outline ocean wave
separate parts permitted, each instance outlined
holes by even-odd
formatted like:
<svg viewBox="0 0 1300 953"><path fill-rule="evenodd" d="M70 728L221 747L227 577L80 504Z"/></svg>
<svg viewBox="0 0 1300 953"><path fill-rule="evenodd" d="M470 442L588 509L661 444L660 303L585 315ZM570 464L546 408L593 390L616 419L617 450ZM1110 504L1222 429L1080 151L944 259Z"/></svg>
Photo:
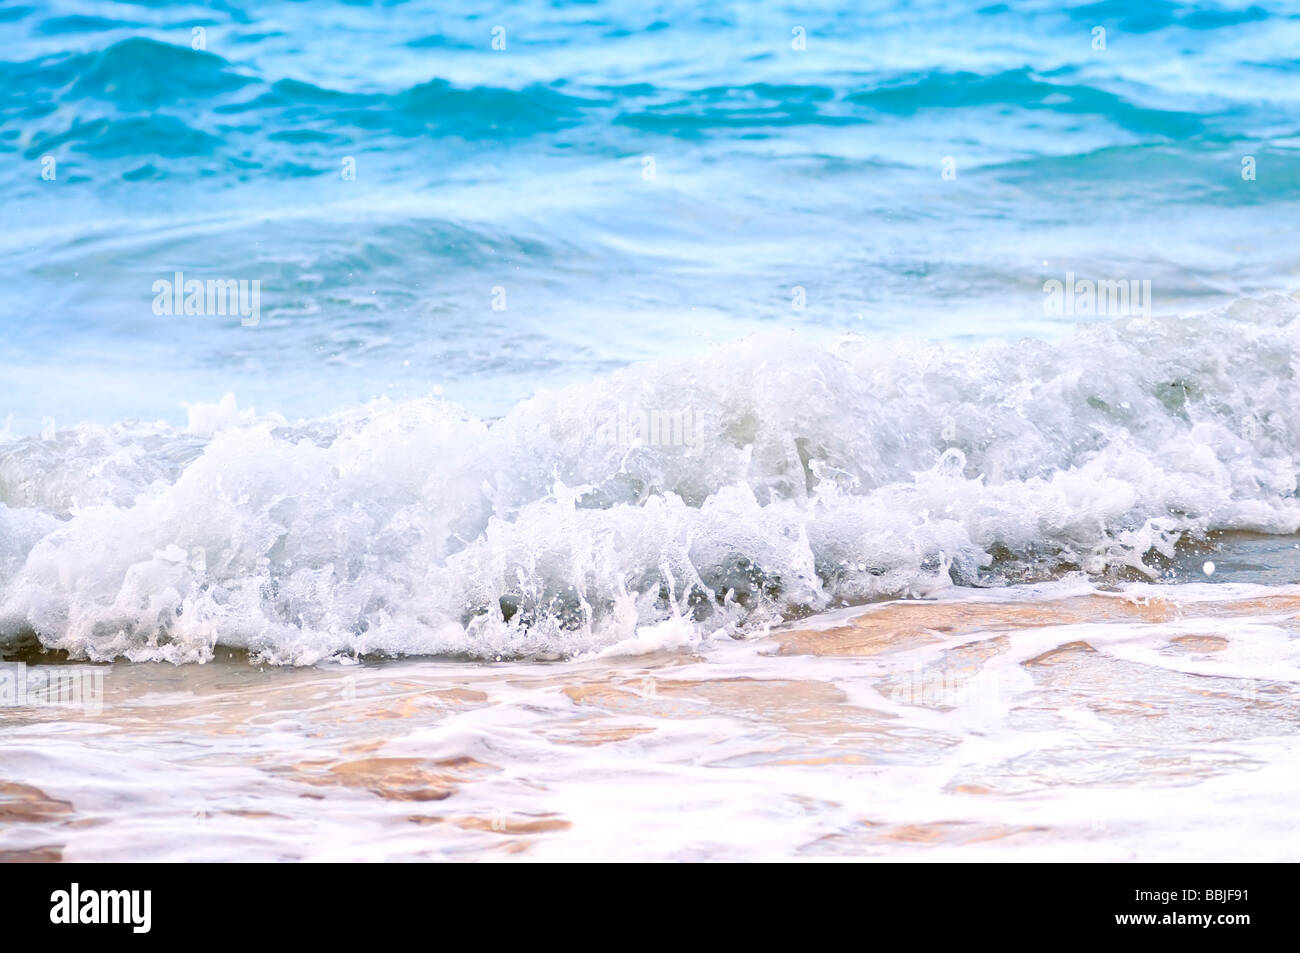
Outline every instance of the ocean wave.
<svg viewBox="0 0 1300 953"><path fill-rule="evenodd" d="M1228 529L1290 534L1300 528L1296 451L1300 446L1300 301L1276 295L1182 318L1132 318L1082 329L1063 341L994 342L973 347L844 337L822 345L785 332L756 335L695 358L643 364L525 401L501 418L487 422L442 399L377 402L296 423L238 408L234 401L190 407L189 424L86 425L0 442L0 637L30 638L78 657L202 661L220 646L248 648L259 661L303 665L334 655L561 656L599 650L665 624L698 638L743 632L802 613L960 584L986 586L1077 571L1155 576L1180 539Z"/></svg>
<svg viewBox="0 0 1300 953"><path fill-rule="evenodd" d="M1154 0L1136 6L1123 0L1099 0L1099 2L1084 4L1070 8L1067 14L1073 19L1087 23L1108 22L1130 33L1146 34L1172 27L1180 27L1191 30L1210 31L1245 24L1265 21L1275 15L1259 5L1237 6L1224 6L1216 4L1188 4L1165 0Z"/></svg>
<svg viewBox="0 0 1300 953"><path fill-rule="evenodd" d="M1003 105L1028 110L1045 110L1066 114L1089 115L1104 118L1131 132L1176 137L1194 136L1203 131L1205 123L1203 116L1191 112L1142 106L1106 88L1081 82L1081 71L1074 68L1059 69L1042 75L1026 67L986 74L937 69L891 79L874 87L848 96L849 101L893 114L907 115L926 108L953 108Z"/></svg>
<svg viewBox="0 0 1300 953"><path fill-rule="evenodd" d="M1051 128L1076 126L1082 118L1099 120L1088 146L1128 145L1132 136L1165 141L1227 135L1251 138L1288 120L1290 108L1248 87L1249 99L1215 98L1143 87L1086 66L957 70L935 66L917 69L841 69L824 82L760 81L724 84L668 75L655 82L617 83L555 77L489 84L461 82L436 74L421 83L387 88L362 80L331 87L264 71L255 61L237 63L212 53L136 35L97 50L48 54L23 62L0 62L0 119L26 125L23 152L29 160L51 154L66 159L65 147L103 159L158 156L165 160L205 159L204 174L226 174L242 182L250 166L288 178L337 170L340 150L373 150L380 136L391 149L421 149L411 140L436 140L449 150L463 142L485 148L517 140L594 146L597 153L626 155L631 148L652 149L660 137L724 140L741 148L748 139L783 136L801 127L830 135L836 127L915 123L934 110L983 110L1002 132L981 146L998 154L1011 129L1026 153L1054 154L1043 120L1052 115ZM100 178L111 167L113 179L131 179L135 166L107 166L93 170L82 163L78 180ZM84 142L88 131L112 140L103 149ZM973 125L968 134L981 142L986 134Z"/></svg>

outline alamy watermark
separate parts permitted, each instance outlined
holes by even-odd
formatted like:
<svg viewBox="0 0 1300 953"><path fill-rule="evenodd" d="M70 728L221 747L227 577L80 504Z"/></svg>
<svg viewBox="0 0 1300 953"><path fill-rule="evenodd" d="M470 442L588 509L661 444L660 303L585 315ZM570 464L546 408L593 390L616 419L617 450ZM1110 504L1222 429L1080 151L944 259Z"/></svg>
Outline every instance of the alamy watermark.
<svg viewBox="0 0 1300 953"><path fill-rule="evenodd" d="M51 908L49 916L50 922L57 925L127 925L137 934L150 933L152 890L104 890L82 889L79 883L73 881L67 890L56 890L50 896Z"/></svg>
<svg viewBox="0 0 1300 953"><path fill-rule="evenodd" d="M626 447L639 446L695 448L698 444L699 428L694 408L656 409L631 408L621 403L616 410L612 410L601 419L596 430L596 441L605 445Z"/></svg>
<svg viewBox="0 0 1300 953"><path fill-rule="evenodd" d="M104 666L75 665L63 666L39 666L29 667L24 663L0 663L0 708L19 707L56 707L75 708L93 714L102 713L104 676L108 668Z"/></svg>
<svg viewBox="0 0 1300 953"><path fill-rule="evenodd" d="M909 671L903 671L891 678L887 697L896 704L920 707L957 707L991 709L998 709L1004 704L1004 694L996 674L982 669L972 674L969 670L951 670L940 667L927 667L918 664Z"/></svg>
<svg viewBox="0 0 1300 953"><path fill-rule="evenodd" d="M1152 316L1152 283L1150 279L1093 280L1076 278L1075 272L1067 272L1064 280L1050 279L1043 283L1044 301L1044 312L1049 315L1105 315L1119 317L1133 315Z"/></svg>
<svg viewBox="0 0 1300 953"><path fill-rule="evenodd" d="M173 279L159 279L151 285L155 296L152 307L154 315L163 316L194 315L240 315L243 327L256 327L260 322L260 279L186 279L180 271L174 273Z"/></svg>

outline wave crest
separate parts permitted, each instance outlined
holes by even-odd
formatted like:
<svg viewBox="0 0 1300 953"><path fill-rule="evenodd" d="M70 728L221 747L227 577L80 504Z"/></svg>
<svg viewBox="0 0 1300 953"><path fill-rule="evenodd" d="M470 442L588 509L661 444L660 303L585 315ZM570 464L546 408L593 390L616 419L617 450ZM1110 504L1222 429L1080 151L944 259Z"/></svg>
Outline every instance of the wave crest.
<svg viewBox="0 0 1300 953"><path fill-rule="evenodd" d="M809 611L956 584L992 585L1072 571L1156 573L1156 561L1186 535L1233 528L1292 534L1300 525L1295 449L1300 446L1300 390L1296 382L1300 303L1276 295L1185 318L1129 319L1081 330L1064 340L957 346L844 338L820 347L792 333L760 334L698 358L640 365L526 401L496 421L478 420L444 400L380 401L298 424L224 405L194 407L188 427L148 424L88 426L0 443L0 637L36 634L44 645L89 658L204 660L220 645L249 648L260 661L303 664L336 654L567 655L605 647L667 620L687 622L698 635L741 631Z"/></svg>

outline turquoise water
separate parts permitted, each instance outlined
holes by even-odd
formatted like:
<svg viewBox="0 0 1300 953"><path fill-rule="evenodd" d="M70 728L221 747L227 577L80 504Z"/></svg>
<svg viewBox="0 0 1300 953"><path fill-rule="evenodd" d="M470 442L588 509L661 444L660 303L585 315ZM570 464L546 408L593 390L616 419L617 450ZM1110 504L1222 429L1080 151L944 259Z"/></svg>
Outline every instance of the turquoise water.
<svg viewBox="0 0 1300 953"><path fill-rule="evenodd" d="M687 645L869 600L1082 576L1098 585L1208 577L1217 539L1264 534L1286 549L1300 525L1300 94L1300 5L890 3L865 6L536 5L67 3L0 7L0 263L0 639L97 659L203 661L225 646L290 665L343 655L574 656L629 640ZM247 289L232 299L187 294L192 281Z"/></svg>
<svg viewBox="0 0 1300 953"><path fill-rule="evenodd" d="M44 3L0 7L0 233L3 409L13 431L132 418L184 421L183 403L236 399L290 417L321 414L385 394L399 399L438 392L479 414L499 415L530 394L650 358L693 353L766 327L961 340L1059 332L1080 318L1044 314L1042 283L1070 272L1095 279L1150 280L1156 313L1181 312L1293 286L1300 271L1300 4L996 4L943 2L861 5L636 4ZM260 319L154 314L152 283L180 271L188 277L260 281ZM1242 178L1243 156L1255 157L1255 179Z"/></svg>

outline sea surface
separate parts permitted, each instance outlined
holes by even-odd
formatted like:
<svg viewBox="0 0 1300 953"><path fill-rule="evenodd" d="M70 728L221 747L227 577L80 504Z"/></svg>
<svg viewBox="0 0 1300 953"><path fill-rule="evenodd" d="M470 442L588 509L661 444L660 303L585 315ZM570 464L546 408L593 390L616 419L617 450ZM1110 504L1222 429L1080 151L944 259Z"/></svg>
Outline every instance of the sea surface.
<svg viewBox="0 0 1300 953"><path fill-rule="evenodd" d="M103 678L99 704L0 706L0 849L17 859L578 856L743 859L811 855L1174 859L1195 831L1230 808L1250 832L1206 834L1197 857L1296 859L1300 567L1300 3L882 3L855 4L73 2L0 5L0 643L15 684L52 664ZM186 287L232 282L232 308Z"/></svg>

